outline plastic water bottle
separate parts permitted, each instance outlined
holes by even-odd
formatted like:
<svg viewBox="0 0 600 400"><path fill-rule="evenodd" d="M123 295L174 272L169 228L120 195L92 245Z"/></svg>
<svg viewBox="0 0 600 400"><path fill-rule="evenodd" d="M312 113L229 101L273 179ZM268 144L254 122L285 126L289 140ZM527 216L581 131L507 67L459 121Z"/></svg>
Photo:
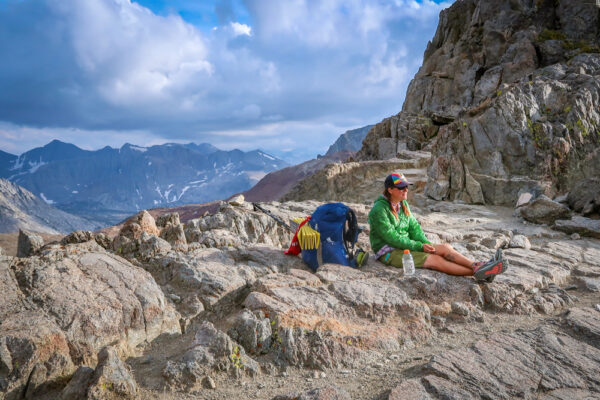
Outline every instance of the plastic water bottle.
<svg viewBox="0 0 600 400"><path fill-rule="evenodd" d="M405 248L402 260L403 268L404 275L413 275L415 271L415 269L414 262L409 250Z"/></svg>

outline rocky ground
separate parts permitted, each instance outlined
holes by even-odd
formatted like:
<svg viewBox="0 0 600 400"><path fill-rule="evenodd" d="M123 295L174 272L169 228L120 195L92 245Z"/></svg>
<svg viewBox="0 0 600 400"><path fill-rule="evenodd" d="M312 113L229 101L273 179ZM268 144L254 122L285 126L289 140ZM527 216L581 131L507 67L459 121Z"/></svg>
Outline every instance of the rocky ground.
<svg viewBox="0 0 600 400"><path fill-rule="evenodd" d="M143 212L127 223L116 238L76 231L59 243L47 245L26 258L0 257L3 296L0 319L0 393L7 398L151 398L159 399L292 398L312 389L325 388L319 393L305 394L303 398L397 399L402 398L589 398L600 396L600 339L600 243L597 239L573 236L522 219L513 209L431 201L417 193L411 206L431 240L449 243L472 258L487 259L501 246L512 267L490 284L479 284L471 278L455 277L421 269L411 278L372 259L360 271L328 263L313 274L299 258L282 255L292 236L269 217L244 202L223 203L219 212L181 224L176 214L154 218ZM263 204L283 219L311 214L318 201ZM363 229L360 245L368 248L367 204L353 203Z"/></svg>

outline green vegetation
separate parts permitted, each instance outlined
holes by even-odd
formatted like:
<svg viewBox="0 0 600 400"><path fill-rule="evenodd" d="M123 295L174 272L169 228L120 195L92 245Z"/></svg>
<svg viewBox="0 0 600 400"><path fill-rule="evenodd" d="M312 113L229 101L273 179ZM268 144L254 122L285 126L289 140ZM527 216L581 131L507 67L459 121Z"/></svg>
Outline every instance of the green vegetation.
<svg viewBox="0 0 600 400"><path fill-rule="evenodd" d="M533 122L528 116L527 121L527 127L536 148L546 148L550 145L548 139L545 134L542 124L538 122Z"/></svg>
<svg viewBox="0 0 600 400"><path fill-rule="evenodd" d="M577 41L573 41L567 40L562 43L562 47L566 50L570 51L571 50L580 50L579 53L600 53L600 47L594 44L591 44L583 40Z"/></svg>
<svg viewBox="0 0 600 400"><path fill-rule="evenodd" d="M548 40L557 40L562 42L561 45L567 51L579 50L578 54L579 53L600 53L600 47L596 44L587 42L584 40L575 41L573 40L569 40L563 32L555 30L545 29L538 35L537 40L540 42L544 42Z"/></svg>
<svg viewBox="0 0 600 400"><path fill-rule="evenodd" d="M576 125L583 137L586 137L589 133L582 121L581 119L578 119L576 123Z"/></svg>
<svg viewBox="0 0 600 400"><path fill-rule="evenodd" d="M235 346L233 350L233 354L231 356L232 362L233 360L233 365L237 368L242 368L244 365L242 360L241 353L239 346Z"/></svg>
<svg viewBox="0 0 600 400"><path fill-rule="evenodd" d="M543 42L549 40L567 40L567 38L565 34L559 31L547 29L544 29L538 36L538 41L542 41Z"/></svg>
<svg viewBox="0 0 600 400"><path fill-rule="evenodd" d="M501 89L500 91L499 89L496 94L497 97L499 97L502 93Z"/></svg>
<svg viewBox="0 0 600 400"><path fill-rule="evenodd" d="M566 108L565 106L564 113L567 114L571 111L572 108L569 104Z"/></svg>

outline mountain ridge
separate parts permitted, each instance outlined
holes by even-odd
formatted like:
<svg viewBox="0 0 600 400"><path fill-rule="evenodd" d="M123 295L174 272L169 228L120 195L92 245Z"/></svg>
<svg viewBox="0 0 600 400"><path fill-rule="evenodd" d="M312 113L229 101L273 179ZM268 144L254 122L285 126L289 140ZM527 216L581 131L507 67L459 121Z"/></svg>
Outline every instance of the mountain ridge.
<svg viewBox="0 0 600 400"><path fill-rule="evenodd" d="M234 193L248 189L266 173L287 166L285 162L261 150L255 150L246 152L236 149L229 151L221 150L207 143L197 144L193 143L183 144L170 143L145 147L127 143L118 149L107 147L93 151L83 150L72 144L54 140L45 146L33 149L15 158L7 156L4 165L11 164L8 169L0 170L0 177L7 178L42 198L49 204L54 205L68 212L111 225L121 220L127 215L143 209L190 203L202 203L227 197Z"/></svg>
<svg viewBox="0 0 600 400"><path fill-rule="evenodd" d="M362 143L369 131L374 125L368 125L363 127L346 131L344 134L340 135L336 141L329 147L325 155L331 155L341 151L347 151L356 152L360 150L362 146Z"/></svg>

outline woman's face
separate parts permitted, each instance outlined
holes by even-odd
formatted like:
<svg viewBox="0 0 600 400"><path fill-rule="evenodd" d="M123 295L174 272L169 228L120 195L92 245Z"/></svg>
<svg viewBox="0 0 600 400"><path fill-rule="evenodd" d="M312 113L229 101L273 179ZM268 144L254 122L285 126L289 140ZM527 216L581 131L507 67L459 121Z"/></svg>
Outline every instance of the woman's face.
<svg viewBox="0 0 600 400"><path fill-rule="evenodd" d="M387 189L390 194L391 202L393 203L397 203L399 202L407 199L408 187L401 189L394 187Z"/></svg>

